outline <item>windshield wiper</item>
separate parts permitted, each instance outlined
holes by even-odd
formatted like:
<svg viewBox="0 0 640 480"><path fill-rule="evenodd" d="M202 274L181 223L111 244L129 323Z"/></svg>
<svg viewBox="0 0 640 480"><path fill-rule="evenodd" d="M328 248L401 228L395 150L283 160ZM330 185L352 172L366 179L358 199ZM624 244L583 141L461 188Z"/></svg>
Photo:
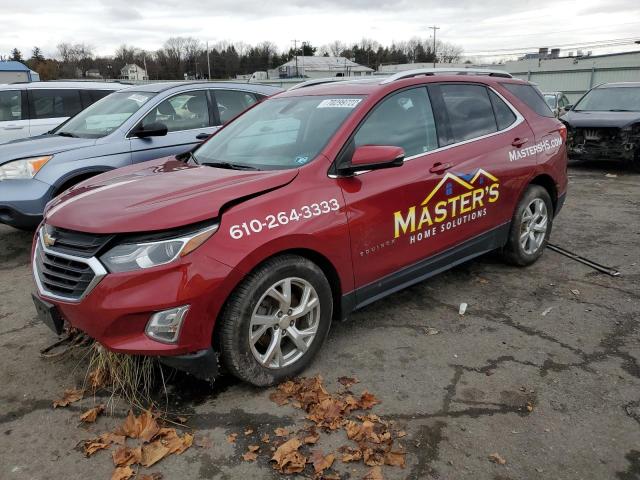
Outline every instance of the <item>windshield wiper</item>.
<svg viewBox="0 0 640 480"><path fill-rule="evenodd" d="M56 132L55 134L59 136L75 138L78 138L77 135L73 134L73 133L61 131L62 132Z"/></svg>
<svg viewBox="0 0 640 480"><path fill-rule="evenodd" d="M250 170L257 171L261 169L253 166L242 164L236 164L229 162L202 162L201 165L205 165L217 168L233 169L238 170Z"/></svg>

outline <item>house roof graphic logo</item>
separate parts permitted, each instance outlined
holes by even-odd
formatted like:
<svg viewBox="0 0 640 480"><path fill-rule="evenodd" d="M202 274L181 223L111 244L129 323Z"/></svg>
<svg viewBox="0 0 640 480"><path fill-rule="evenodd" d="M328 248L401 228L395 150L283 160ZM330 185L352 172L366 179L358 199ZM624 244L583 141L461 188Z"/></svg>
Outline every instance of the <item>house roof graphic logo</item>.
<svg viewBox="0 0 640 480"><path fill-rule="evenodd" d="M488 172L480 168L470 175L459 175L448 172L445 175L421 204L423 206L427 204L440 189L450 181L458 184L468 190L476 189L478 184L482 185L487 178L493 182L497 182L500 180ZM465 178L472 178L468 182Z"/></svg>

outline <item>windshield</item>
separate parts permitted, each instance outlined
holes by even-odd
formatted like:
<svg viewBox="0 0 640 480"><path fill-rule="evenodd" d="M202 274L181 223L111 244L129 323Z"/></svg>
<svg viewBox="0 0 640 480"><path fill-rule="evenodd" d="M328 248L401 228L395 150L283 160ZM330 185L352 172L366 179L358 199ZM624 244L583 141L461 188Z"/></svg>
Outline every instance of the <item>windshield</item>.
<svg viewBox="0 0 640 480"><path fill-rule="evenodd" d="M544 98L546 102L549 106L551 109L555 108L556 98L557 97L553 94L544 94Z"/></svg>
<svg viewBox="0 0 640 480"><path fill-rule="evenodd" d="M579 101L574 109L576 111L640 111L640 87L615 87L611 88L597 88L590 91Z"/></svg>
<svg viewBox="0 0 640 480"><path fill-rule="evenodd" d="M79 113L53 131L54 134L85 138L99 138L108 135L118 128L147 102L156 93L140 92L116 92L100 100Z"/></svg>
<svg viewBox="0 0 640 480"><path fill-rule="evenodd" d="M280 169L295 168L308 163L315 158L343 122L354 110L363 98L359 96L346 96L311 96L282 98L268 100L248 111L219 132L195 152L196 159L200 164L215 163L225 163L257 169Z"/></svg>

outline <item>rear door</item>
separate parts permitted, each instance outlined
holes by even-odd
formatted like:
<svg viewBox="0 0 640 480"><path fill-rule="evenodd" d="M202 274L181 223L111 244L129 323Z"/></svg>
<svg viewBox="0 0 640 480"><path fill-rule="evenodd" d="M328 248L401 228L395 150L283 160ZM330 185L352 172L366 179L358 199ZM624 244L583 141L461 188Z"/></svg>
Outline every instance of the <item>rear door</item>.
<svg viewBox="0 0 640 480"><path fill-rule="evenodd" d="M195 90L177 94L154 105L141 122L143 126L155 123L161 123L167 125L168 131L166 136L146 138L131 137L131 143L132 159L134 163L184 153L203 141L215 131L214 118L210 109L210 97L207 90Z"/></svg>
<svg viewBox="0 0 640 480"><path fill-rule="evenodd" d="M253 93L239 90L215 89L211 91L213 97L215 106L217 111L218 121L218 125L224 125L253 105L258 102L258 98Z"/></svg>
<svg viewBox="0 0 640 480"><path fill-rule="evenodd" d="M536 166L536 155L514 155L514 151L528 150L535 145L535 138L532 130L519 112L494 90L482 84L461 83L431 84L429 89L439 114L439 119L447 128L441 141L446 147L449 178L463 181L455 222L459 228L457 234L442 238L448 247L479 236L492 237L499 243L515 207L522 184ZM444 191L453 207L456 203L456 189L450 192ZM463 206L464 200L469 195L472 199L471 211L467 212ZM470 221L466 220L467 213L471 213ZM473 213L478 214L474 220Z"/></svg>
<svg viewBox="0 0 640 480"><path fill-rule="evenodd" d="M28 112L26 106L26 94L21 90L0 90L0 143L4 143L13 140L29 136L29 127Z"/></svg>
<svg viewBox="0 0 640 480"><path fill-rule="evenodd" d="M33 88L35 89L27 89L30 119L30 127L29 132L31 136L41 135L46 133L54 128L70 117L75 115L83 109L79 91L75 89L51 89Z"/></svg>

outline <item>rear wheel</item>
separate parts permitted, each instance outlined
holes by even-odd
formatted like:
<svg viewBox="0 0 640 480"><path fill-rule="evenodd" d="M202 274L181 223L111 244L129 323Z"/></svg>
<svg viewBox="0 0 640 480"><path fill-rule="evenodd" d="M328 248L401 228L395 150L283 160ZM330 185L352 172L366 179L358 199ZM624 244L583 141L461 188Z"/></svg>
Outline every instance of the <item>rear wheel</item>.
<svg viewBox="0 0 640 480"><path fill-rule="evenodd" d="M547 190L538 185L530 185L525 192L516 209L512 220L508 240L502 252L506 261L515 265L526 266L535 262L543 253L551 232L553 216L553 205Z"/></svg>
<svg viewBox="0 0 640 480"><path fill-rule="evenodd" d="M329 330L332 316L333 302L329 284L320 267L305 258L293 255L284 255L267 261L248 276L231 296L221 316L220 343L223 362L234 376L258 386L268 386L295 375L307 366L320 348Z"/></svg>

